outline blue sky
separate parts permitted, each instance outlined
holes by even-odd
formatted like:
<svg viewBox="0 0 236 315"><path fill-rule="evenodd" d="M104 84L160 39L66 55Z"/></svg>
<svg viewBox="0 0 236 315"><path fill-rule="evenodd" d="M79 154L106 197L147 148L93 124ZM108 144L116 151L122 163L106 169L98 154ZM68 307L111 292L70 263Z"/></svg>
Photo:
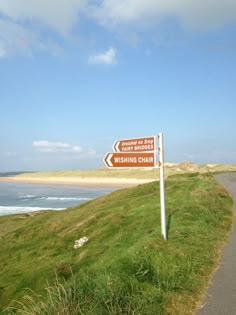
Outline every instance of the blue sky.
<svg viewBox="0 0 236 315"><path fill-rule="evenodd" d="M206 0L191 1L187 0L69 0L0 0L0 105L1 113L0 136L0 171L79 169L92 169L103 166L103 156L112 149L114 141L120 139L151 136L163 131L164 138L165 160L171 162L188 161L200 164L205 163L213 163L236 164L236 105L236 2L231 0L220 1Z"/></svg>

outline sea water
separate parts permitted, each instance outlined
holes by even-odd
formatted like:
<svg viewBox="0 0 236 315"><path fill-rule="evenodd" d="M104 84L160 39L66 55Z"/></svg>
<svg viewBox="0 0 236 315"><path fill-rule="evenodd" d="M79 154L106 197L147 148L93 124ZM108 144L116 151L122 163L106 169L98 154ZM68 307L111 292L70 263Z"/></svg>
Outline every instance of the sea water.
<svg viewBox="0 0 236 315"><path fill-rule="evenodd" d="M34 184L7 182L0 182L0 215L5 215L23 213L49 209L50 210L62 210L69 207L80 204L111 192L119 188L115 187L94 187L58 185Z"/></svg>

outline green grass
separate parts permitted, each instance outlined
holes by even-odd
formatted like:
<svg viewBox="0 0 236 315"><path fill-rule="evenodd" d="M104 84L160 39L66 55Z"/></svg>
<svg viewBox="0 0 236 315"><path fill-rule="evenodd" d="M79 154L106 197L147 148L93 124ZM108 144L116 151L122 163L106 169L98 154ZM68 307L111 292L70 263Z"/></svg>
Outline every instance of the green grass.
<svg viewBox="0 0 236 315"><path fill-rule="evenodd" d="M232 223L232 201L224 190L215 181L212 174L193 173L173 176L165 180L168 235L168 242L161 239L159 199L159 182L154 182L127 189L122 189L84 204L62 211L46 211L33 216L18 215L0 217L0 305L3 310L8 306L18 306L18 314L49 314L92 314L139 314L143 315L162 314L192 314L206 287L210 276L218 262L219 250L229 234ZM90 239L81 249L75 250L73 246L75 240L86 235ZM25 291L24 288L32 289L34 293ZM9 309L1 313L9 314ZM18 300L22 305L13 301Z"/></svg>

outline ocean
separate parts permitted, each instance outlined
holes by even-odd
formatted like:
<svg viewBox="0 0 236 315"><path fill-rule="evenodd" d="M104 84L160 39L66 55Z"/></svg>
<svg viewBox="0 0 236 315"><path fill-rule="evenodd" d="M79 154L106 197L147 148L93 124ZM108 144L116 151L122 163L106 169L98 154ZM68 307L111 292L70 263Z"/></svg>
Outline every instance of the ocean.
<svg viewBox="0 0 236 315"><path fill-rule="evenodd" d="M116 187L95 187L75 186L53 185L19 183L7 182L0 182L0 215L5 215L23 213L27 213L35 211L50 209L51 210L62 210L71 206L77 205L109 193L119 188Z"/></svg>

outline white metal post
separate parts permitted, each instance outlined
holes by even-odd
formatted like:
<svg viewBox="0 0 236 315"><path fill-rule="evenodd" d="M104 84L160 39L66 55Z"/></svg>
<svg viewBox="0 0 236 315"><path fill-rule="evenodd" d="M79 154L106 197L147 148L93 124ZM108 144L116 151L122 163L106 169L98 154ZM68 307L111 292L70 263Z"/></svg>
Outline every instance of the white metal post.
<svg viewBox="0 0 236 315"><path fill-rule="evenodd" d="M166 232L166 224L165 205L165 197L164 178L164 161L163 142L163 135L164 134L160 133L158 135L158 140L159 144L158 148L159 154L159 158L160 176L160 198L161 216L161 226L162 236L165 241L167 239Z"/></svg>

